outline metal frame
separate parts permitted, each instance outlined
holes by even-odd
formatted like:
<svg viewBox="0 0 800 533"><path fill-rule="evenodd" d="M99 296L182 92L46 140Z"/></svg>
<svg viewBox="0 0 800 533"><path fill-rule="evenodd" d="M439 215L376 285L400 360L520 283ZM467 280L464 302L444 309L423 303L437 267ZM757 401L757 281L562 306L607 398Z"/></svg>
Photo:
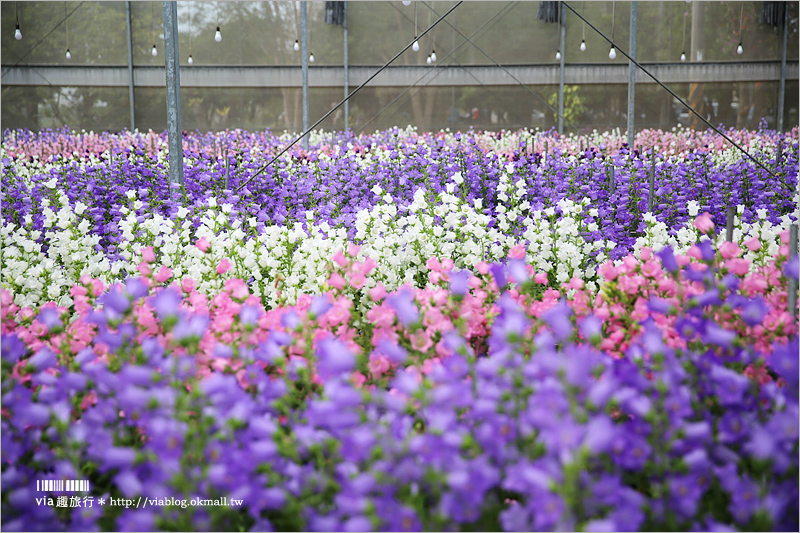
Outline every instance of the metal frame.
<svg viewBox="0 0 800 533"><path fill-rule="evenodd" d="M636 73L637 69L635 63L629 60L628 102L627 115L627 140L629 149L634 149L635 127L635 101ZM630 31L629 48L631 57L635 60L636 58L638 1L631 1L630 12Z"/></svg>
<svg viewBox="0 0 800 533"><path fill-rule="evenodd" d="M169 158L169 173L171 182L179 184L182 188L184 183L183 166L183 155L180 88L180 74L178 36L178 26L177 3L173 1L162 1L164 25L165 57L165 65L167 100L167 115Z"/></svg>
<svg viewBox="0 0 800 533"><path fill-rule="evenodd" d="M765 81L780 82L782 68L781 61L772 61L683 63L675 62L640 63L664 83L721 82L727 83ZM33 86L43 85L72 86L129 87L128 66L60 65L27 65L8 68L2 85ZM300 66L194 66L181 72L182 87L248 87L259 88L302 87L302 71ZM499 86L519 85L519 81L527 85L559 85L559 68L557 64L502 66L510 75L494 65L437 65L441 73L431 85L440 86L470 86L474 85ZM566 64L564 70L566 84L588 85L597 84L627 84L629 80L629 66L619 64ZM375 80L375 86L393 87L406 87L431 70L431 65L419 66L388 66ZM309 86L314 87L342 87L344 78L342 66L315 66L309 73ZM165 87L165 67L137 65L132 68L135 87ZM348 85L352 86L360 84L374 72L374 67L349 65L348 70ZM798 63L793 61L786 64L785 79L797 81L800 70ZM640 71L636 75L636 84L653 84L653 80Z"/></svg>

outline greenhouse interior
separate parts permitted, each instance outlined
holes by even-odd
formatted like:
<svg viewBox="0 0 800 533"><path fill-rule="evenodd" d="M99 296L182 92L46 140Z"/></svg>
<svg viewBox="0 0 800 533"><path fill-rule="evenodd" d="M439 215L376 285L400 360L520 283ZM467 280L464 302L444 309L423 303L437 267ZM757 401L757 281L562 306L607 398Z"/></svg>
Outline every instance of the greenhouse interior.
<svg viewBox="0 0 800 533"><path fill-rule="evenodd" d="M165 129L164 52L164 22L159 2L2 2L2 128L71 128L101 131ZM408 51L349 101L348 127L368 132L411 123L424 131L477 128L491 131L556 127L559 84L560 23L538 17L539 2L466 2L421 39L418 52ZM180 55L182 124L188 130L260 129L302 131L301 50L293 45L301 39L300 4L289 2L182 2L178 2L178 46ZM638 4L636 59L648 68L656 68L679 96L686 98L716 126L757 129L761 120L777 129L783 43L782 21L777 17L767 20L769 2L645 2ZM345 41L351 91L451 7L454 2L349 2L346 19L329 15L324 2L308 2L307 17L308 47L315 60L309 66L309 111L313 123L343 98ZM609 60L609 42L580 19L578 14L626 50L630 41L631 2L572 2L577 14L563 8L565 88L564 115L572 132L627 128L627 61L621 54ZM700 130L700 123L675 99L645 76L639 75L634 110L636 129L669 129L680 125ZM798 124L798 3L788 1L784 117L785 124ZM344 113L333 114L319 126L326 131L344 130ZM24 39L14 40L14 27L18 20ZM214 40L217 26L222 40ZM133 122L128 115L133 100Z"/></svg>
<svg viewBox="0 0 800 533"><path fill-rule="evenodd" d="M0 181L0 527L4 531L793 531L800 530L800 349L798 319L800 169L798 1L180 1L2 1L0 15Z"/></svg>

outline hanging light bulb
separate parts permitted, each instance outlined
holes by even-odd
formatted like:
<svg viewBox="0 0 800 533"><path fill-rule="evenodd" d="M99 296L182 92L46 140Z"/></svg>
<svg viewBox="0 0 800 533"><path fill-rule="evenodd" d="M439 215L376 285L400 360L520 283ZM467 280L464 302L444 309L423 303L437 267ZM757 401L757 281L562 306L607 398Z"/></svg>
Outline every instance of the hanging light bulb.
<svg viewBox="0 0 800 533"><path fill-rule="evenodd" d="M686 61L686 56L685 52L682 51L681 56L680 54L680 59L682 62Z"/></svg>
<svg viewBox="0 0 800 533"><path fill-rule="evenodd" d="M556 60L561 60L561 54L560 50L557 50L556 57L555 55Z"/></svg>
<svg viewBox="0 0 800 533"><path fill-rule="evenodd" d="M431 59L430 54L428 57L427 55L426 62L427 64L431 64Z"/></svg>
<svg viewBox="0 0 800 533"><path fill-rule="evenodd" d="M580 51L582 51L582 52L586 50L586 45L585 40L582 40L581 44L580 45Z"/></svg>
<svg viewBox="0 0 800 533"><path fill-rule="evenodd" d="M402 3L405 6L409 6L411 3L411 1L409 0L403 0Z"/></svg>
<svg viewBox="0 0 800 533"><path fill-rule="evenodd" d="M418 52L420 48L418 41L417 41L415 37L415 40L412 46L412 50L415 52Z"/></svg>
<svg viewBox="0 0 800 533"><path fill-rule="evenodd" d="M433 49L431 54L430 57L432 62L435 62L437 57L436 54L435 49Z"/></svg>
<svg viewBox="0 0 800 533"><path fill-rule="evenodd" d="M158 55L158 52L155 44L154 43L151 52L152 56L155 57Z"/></svg>
<svg viewBox="0 0 800 533"><path fill-rule="evenodd" d="M193 58L191 54L190 54L188 58L188 64L191 65L193 64Z"/></svg>
<svg viewBox="0 0 800 533"><path fill-rule="evenodd" d="M741 42L738 45L737 50L736 50L739 55L743 54L743 46Z"/></svg>
<svg viewBox="0 0 800 533"><path fill-rule="evenodd" d="M313 51L312 51L309 56L309 62L313 63L315 61L315 57L314 56Z"/></svg>
<svg viewBox="0 0 800 533"><path fill-rule="evenodd" d="M299 51L300 50L300 46L298 40L295 40L293 47L294 52L295 51Z"/></svg>
<svg viewBox="0 0 800 533"><path fill-rule="evenodd" d="M617 54L616 53L615 47L612 46L610 49L608 57L613 60L614 59L615 59Z"/></svg>
<svg viewBox="0 0 800 533"><path fill-rule="evenodd" d="M71 59L71 57L72 57L69 49L67 49L66 52L65 56L67 60Z"/></svg>
<svg viewBox="0 0 800 533"><path fill-rule="evenodd" d="M22 38L22 33L20 28L18 10L18 3L14 1L15 13L15 34L14 36L16 40L21 40Z"/></svg>
<svg viewBox="0 0 800 533"><path fill-rule="evenodd" d="M220 42L222 41L222 37L220 29L219 25L218 27L217 25L215 34L214 39L216 42Z"/></svg>

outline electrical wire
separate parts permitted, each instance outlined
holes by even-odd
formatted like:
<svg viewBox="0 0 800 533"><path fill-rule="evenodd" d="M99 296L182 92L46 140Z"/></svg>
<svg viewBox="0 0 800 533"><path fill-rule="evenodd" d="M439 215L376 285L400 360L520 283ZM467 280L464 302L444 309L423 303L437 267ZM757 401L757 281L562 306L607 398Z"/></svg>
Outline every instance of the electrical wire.
<svg viewBox="0 0 800 533"><path fill-rule="evenodd" d="M664 89L713 130L734 146L744 154L758 166L764 170L771 176L777 179L777 176L764 165L739 145L711 123L658 79L639 63L623 50L616 46L616 44L592 24L579 14L565 1L564 5L582 19L596 32L607 41L655 82Z"/></svg>
<svg viewBox="0 0 800 533"><path fill-rule="evenodd" d="M743 26L743 16L744 2L741 2L740 17L739 42L740 41L741 43L741 38Z"/></svg>
<svg viewBox="0 0 800 533"><path fill-rule="evenodd" d="M683 32L682 41L682 53L686 52L685 51L685 34L686 24L688 16L688 11L685 11L684 14Z"/></svg>
<svg viewBox="0 0 800 533"><path fill-rule="evenodd" d="M415 1L414 6L414 27L415 41L417 41L417 33L418 29L417 20L417 4Z"/></svg>
<svg viewBox="0 0 800 533"><path fill-rule="evenodd" d="M68 53L69 51L69 33L67 15L67 3L65 0L64 4L65 18L65 29L66 49Z"/></svg>
<svg viewBox="0 0 800 533"><path fill-rule="evenodd" d="M346 97L324 115L322 117L288 145L269 162L256 171L248 180L238 187L237 191L240 191L249 183L275 162L279 158L317 126L371 81L412 46L414 41L408 44L393 57ZM450 9L420 35L418 37L424 36L434 27L463 3L463 0L453 5Z"/></svg>
<svg viewBox="0 0 800 533"><path fill-rule="evenodd" d="M612 36L611 40L613 41L614 40L615 24L615 1L612 1ZM612 45L613 47L613 42Z"/></svg>
<svg viewBox="0 0 800 533"><path fill-rule="evenodd" d="M586 28L585 21L582 26L582 41L585 42L585 26ZM585 13L585 0L583 3L583 9Z"/></svg>

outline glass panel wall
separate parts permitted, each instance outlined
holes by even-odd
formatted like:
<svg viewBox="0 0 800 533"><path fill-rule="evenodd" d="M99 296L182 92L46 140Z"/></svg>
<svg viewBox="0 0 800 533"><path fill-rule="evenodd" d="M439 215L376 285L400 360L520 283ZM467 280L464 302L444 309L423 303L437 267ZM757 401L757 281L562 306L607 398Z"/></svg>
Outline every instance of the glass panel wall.
<svg viewBox="0 0 800 533"><path fill-rule="evenodd" d="M557 86L486 86L477 80L474 86L444 87L367 87L350 101L351 127L366 130L411 124L423 129L455 128L514 129L522 126L548 128L557 125L551 107L557 107ZM680 62L680 53L685 50L688 61L778 61L783 29L768 19L769 2L638 2L638 60L645 62ZM3 74L12 66L127 66L126 2L3 2L0 6L0 38ZM301 54L292 47L300 37L300 2L179 2L179 43L182 68L210 66L300 66ZM434 48L440 65L555 65L560 26L537 19L540 2L465 2L420 41L420 52L406 51L393 66L423 65ZM66 125L75 128L120 130L129 126L128 87L59 87L36 70L44 81L36 87L2 85L2 128L42 128ZM301 129L301 88L182 88L183 128L206 130L231 128L289 130ZM454 5L454 1L414 2L409 6L394 2L348 2L349 64L378 67ZM738 83L706 83L699 92L686 84L670 85L682 97L693 95L692 105L716 124L755 128L763 118L770 127L777 126L777 81ZM564 130L626 128L627 89L624 84L567 87ZM161 2L131 2L134 66L164 66L163 20ZM662 89L652 84L637 85L636 128L677 126L703 127ZM565 13L566 46L563 52L566 64L626 64L621 54L613 61L608 58L608 43L569 9ZM310 50L315 54L313 67L343 65L343 34L341 26L325 23L325 2L308 2ZM570 2L574 9L625 49L629 44L630 2ZM165 89L139 87L135 88L135 117L139 129L165 128ZM311 88L311 123L342 99L341 87ZM788 62L796 67L798 59L798 2L786 2L789 13ZM784 118L787 129L797 124L798 87L796 78L787 80ZM343 111L338 111L321 125L326 129L343 127ZM24 35L20 41L13 37L17 20ZM222 42L214 41L215 27L220 26ZM741 40L744 54L735 53ZM578 49L584 39L587 51Z"/></svg>

